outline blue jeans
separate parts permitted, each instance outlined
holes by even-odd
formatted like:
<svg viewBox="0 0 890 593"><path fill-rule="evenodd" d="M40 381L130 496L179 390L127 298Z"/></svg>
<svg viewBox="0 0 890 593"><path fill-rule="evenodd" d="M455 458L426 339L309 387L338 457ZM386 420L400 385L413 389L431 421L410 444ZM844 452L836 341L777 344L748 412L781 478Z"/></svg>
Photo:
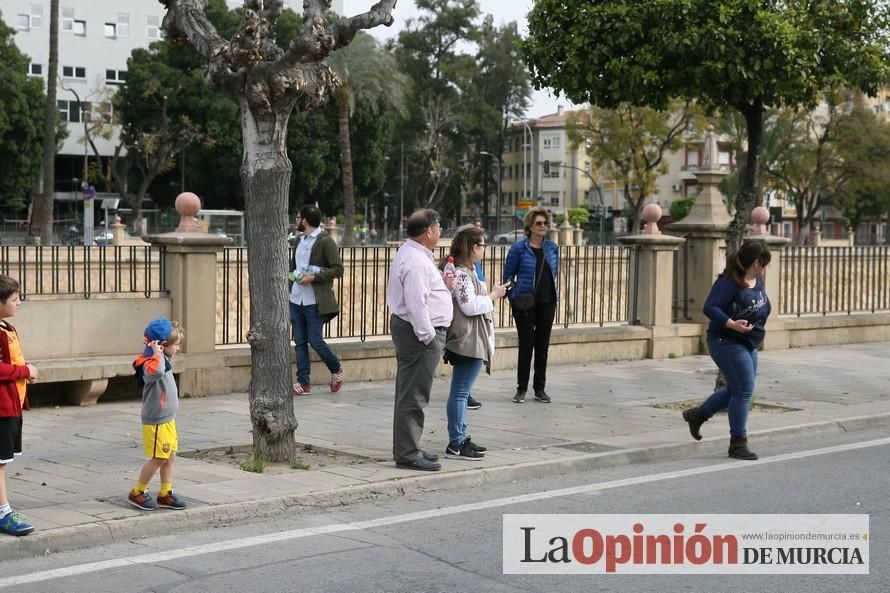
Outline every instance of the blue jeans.
<svg viewBox="0 0 890 593"><path fill-rule="evenodd" d="M758 361L757 349L752 350L740 343L728 338L709 338L707 342L710 355L723 374L726 380L726 386L717 390L698 408L704 418L709 418L722 409L727 409L731 436L746 436L748 415L755 385L755 379Z"/></svg>
<svg viewBox="0 0 890 593"><path fill-rule="evenodd" d="M325 342L322 335L323 322L318 312L317 305L297 305L289 302L289 315L291 323L292 335L295 346L297 369L297 382L301 385L310 385L310 371L309 344L315 350L332 374L340 370L341 366L337 357L333 351Z"/></svg>
<svg viewBox="0 0 890 593"><path fill-rule="evenodd" d="M449 396L446 405L449 444L456 445L462 444L467 436L466 418L467 414L467 400L473 385L485 363L482 359L466 359L454 364Z"/></svg>

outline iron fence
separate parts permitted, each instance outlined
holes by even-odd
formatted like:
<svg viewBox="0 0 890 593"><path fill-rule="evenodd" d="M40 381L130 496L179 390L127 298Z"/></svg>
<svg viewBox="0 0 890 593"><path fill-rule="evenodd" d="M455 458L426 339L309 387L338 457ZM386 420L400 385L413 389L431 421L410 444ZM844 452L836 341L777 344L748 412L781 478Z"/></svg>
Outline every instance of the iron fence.
<svg viewBox="0 0 890 593"><path fill-rule="evenodd" d="M783 253L780 286L779 313L784 315L831 314L849 314L890 310L890 261L890 246L828 247L799 246L787 248Z"/></svg>
<svg viewBox="0 0 890 593"><path fill-rule="evenodd" d="M79 296L87 299L97 295L132 296L148 298L166 293L164 250L162 246L114 246L93 247L65 245L42 246L0 246L0 273L13 277L19 282L21 299L37 296Z"/></svg>
<svg viewBox="0 0 890 593"><path fill-rule="evenodd" d="M635 247L610 244L602 245L561 247L557 283L560 299L554 323L566 327L581 325L625 324L635 318L631 287L631 263L637 252ZM389 311L385 303L390 269L397 247L340 247L345 270L343 278L334 285L341 313L324 328L327 338L357 338L363 341L370 337L389 335ZM246 247L229 247L218 260L217 344L245 344L249 323L249 291ZM499 281L509 246L491 245L483 261L483 269L489 284ZM494 315L496 327L512 327L514 323L507 299L496 301ZM447 254L447 248L438 248L436 255L439 259Z"/></svg>

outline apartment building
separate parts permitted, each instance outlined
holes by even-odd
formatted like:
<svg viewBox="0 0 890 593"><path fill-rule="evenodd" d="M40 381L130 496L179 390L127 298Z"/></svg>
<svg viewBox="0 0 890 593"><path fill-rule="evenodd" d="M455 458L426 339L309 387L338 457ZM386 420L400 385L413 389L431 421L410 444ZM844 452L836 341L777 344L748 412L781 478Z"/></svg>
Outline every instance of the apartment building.
<svg viewBox="0 0 890 593"><path fill-rule="evenodd" d="M110 99L116 87L126 82L128 57L135 48L147 46L162 37L161 25L164 9L159 2L107 0L62 0L59 9L59 74L57 97L60 116L68 125L69 134L59 150L56 167L58 180L56 192L68 192L74 190L82 174L85 149L83 123L86 118L99 119L112 125L116 120ZM30 58L29 75L46 79L48 68L50 2L46 0L5 0L1 8L3 20L16 31L14 41L19 49ZM109 139L95 137L98 150L104 155L111 155L118 140L116 130Z"/></svg>
<svg viewBox="0 0 890 593"><path fill-rule="evenodd" d="M67 124L69 133L58 153L56 165L56 191L63 200L79 187L87 147L84 141L84 120L100 120L112 125L111 138L93 137L102 156L111 156L119 141L111 99L116 88L126 82L128 59L134 49L146 47L163 37L161 26L165 11L163 5L155 0L61 0L59 10L59 81L57 95L60 116ZM46 79L48 69L50 0L3 0L0 9L3 20L16 31L14 41L17 47L31 59L28 69L29 75ZM302 9L302 0L286 0L285 5L299 13ZM343 0L334 0L332 9L342 14ZM229 0L230 7L242 6L243 2Z"/></svg>
<svg viewBox="0 0 890 593"><path fill-rule="evenodd" d="M542 205L556 214L564 214L568 208L591 204L591 190L594 186L590 160L582 148L572 148L568 133L568 122L571 117L584 117L584 112L569 111L559 107L556 113L533 119L513 121L508 127L503 158L501 213L502 219L521 218L531 205Z"/></svg>

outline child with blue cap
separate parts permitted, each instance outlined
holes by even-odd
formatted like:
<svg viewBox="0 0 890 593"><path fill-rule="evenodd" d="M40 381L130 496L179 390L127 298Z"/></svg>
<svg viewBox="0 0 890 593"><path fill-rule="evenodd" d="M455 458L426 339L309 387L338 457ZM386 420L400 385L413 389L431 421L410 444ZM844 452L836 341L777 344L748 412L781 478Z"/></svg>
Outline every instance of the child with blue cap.
<svg viewBox="0 0 890 593"><path fill-rule="evenodd" d="M150 322L144 331L145 347L142 354L133 362L137 383L142 387L143 393L141 414L144 452L149 459L143 466L135 486L128 494L128 503L141 510L151 511L161 507L179 510L186 508L185 502L174 494L172 490L174 460L178 446L175 418L178 407L178 391L173 374L172 360L180 350L184 332L179 323L162 317ZM156 472L160 472L160 486L157 498L152 500L147 487Z"/></svg>

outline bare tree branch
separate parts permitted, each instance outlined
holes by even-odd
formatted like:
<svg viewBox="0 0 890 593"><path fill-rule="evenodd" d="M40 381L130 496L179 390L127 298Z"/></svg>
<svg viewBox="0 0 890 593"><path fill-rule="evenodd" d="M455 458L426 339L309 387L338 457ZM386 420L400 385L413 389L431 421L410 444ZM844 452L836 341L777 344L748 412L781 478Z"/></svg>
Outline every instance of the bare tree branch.
<svg viewBox="0 0 890 593"><path fill-rule="evenodd" d="M367 12L351 17L345 17L340 19L328 26L328 30L335 40L334 49L346 46L350 43L358 30L369 29L380 25L391 26L394 21L392 13L396 5L396 0L380 0Z"/></svg>

